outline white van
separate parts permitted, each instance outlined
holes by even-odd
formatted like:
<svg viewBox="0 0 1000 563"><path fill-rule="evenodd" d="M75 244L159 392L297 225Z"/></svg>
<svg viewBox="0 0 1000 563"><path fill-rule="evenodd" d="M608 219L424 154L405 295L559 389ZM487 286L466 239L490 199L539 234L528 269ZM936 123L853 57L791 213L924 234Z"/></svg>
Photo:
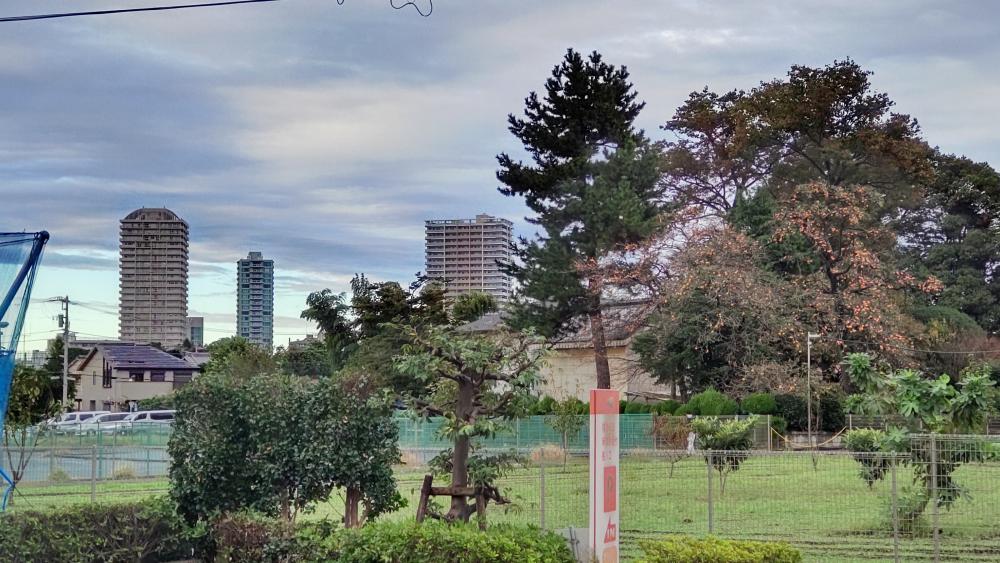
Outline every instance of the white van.
<svg viewBox="0 0 1000 563"><path fill-rule="evenodd" d="M80 424L78 433L87 435L94 434L112 434L121 432L123 428L128 428L128 423L124 421L132 413L122 412L116 413L107 413L94 416Z"/></svg>
<svg viewBox="0 0 1000 563"><path fill-rule="evenodd" d="M64 413L50 424L50 428L59 433L78 432L82 424L86 421L96 416L110 413L110 411L103 410L101 411L81 411Z"/></svg>
<svg viewBox="0 0 1000 563"><path fill-rule="evenodd" d="M142 411L131 413L125 418L124 423L133 430L172 424L175 418L176 410L155 410L153 411Z"/></svg>

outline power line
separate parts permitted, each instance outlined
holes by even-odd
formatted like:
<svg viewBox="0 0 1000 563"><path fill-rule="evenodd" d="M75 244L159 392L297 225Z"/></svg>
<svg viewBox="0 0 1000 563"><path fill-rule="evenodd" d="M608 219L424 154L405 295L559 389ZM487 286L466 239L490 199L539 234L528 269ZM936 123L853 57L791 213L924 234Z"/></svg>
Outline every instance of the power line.
<svg viewBox="0 0 1000 563"><path fill-rule="evenodd" d="M0 23L7 22L19 22L35 20L63 18L71 17L105 15L142 12L161 11L223 6L269 2L276 2L280 0L230 0L222 1L177 5L144 7L140 8L128 8L59 13L38 14L19 16L0 17ZM397 5L395 0L388 0L392 9L401 10L411 5L421 17L427 18L432 14L434 9L433 0L427 0L428 10L423 10L414 0L409 0ZM343 5L346 0L336 0L338 5Z"/></svg>
<svg viewBox="0 0 1000 563"><path fill-rule="evenodd" d="M269 2L275 2L280 0L229 0L227 1L165 6L154 6L138 8L129 8L101 10L43 14L4 17L0 18L0 22L13 22L83 16L102 15L141 12L173 10L195 8Z"/></svg>

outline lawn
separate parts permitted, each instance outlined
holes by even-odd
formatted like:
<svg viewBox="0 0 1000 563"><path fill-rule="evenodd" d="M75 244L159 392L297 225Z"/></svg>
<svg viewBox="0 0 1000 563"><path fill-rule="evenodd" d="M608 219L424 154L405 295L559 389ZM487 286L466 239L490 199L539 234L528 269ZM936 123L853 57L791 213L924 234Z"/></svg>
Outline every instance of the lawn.
<svg viewBox="0 0 1000 563"><path fill-rule="evenodd" d="M858 464L847 455L795 453L756 454L728 477L724 494L719 489L718 473L712 473L713 533L726 537L785 540L802 548L809 561L892 561L891 484L887 478L870 489L858 476ZM636 555L639 541L671 533L708 534L708 493L709 473L702 457L681 458L673 468L666 458L649 456L625 458L621 470L621 519L623 551L626 556ZM514 502L512 506L489 508L490 522L504 521L542 525L554 529L587 526L588 474L586 460L572 459L565 469L556 461L544 468L544 503L541 495L543 470L536 466L519 470L502 482ZM979 464L960 467L955 478L969 490L972 500L960 500L951 510L939 512L943 559L997 561L1000 554L1000 465ZM15 509L26 507L42 508L90 501L90 483L22 486L23 498L16 499ZM163 480L99 481L97 495L99 501L165 493L168 484ZM929 559L933 552L930 531L931 508L915 533L901 538L899 548L902 560ZM408 506L387 518L413 518L423 475L422 468L403 467L396 470L400 490L408 500ZM340 519L343 500L337 493L327 502L318 504L304 519ZM913 477L910 469L900 468L896 483L901 496Z"/></svg>

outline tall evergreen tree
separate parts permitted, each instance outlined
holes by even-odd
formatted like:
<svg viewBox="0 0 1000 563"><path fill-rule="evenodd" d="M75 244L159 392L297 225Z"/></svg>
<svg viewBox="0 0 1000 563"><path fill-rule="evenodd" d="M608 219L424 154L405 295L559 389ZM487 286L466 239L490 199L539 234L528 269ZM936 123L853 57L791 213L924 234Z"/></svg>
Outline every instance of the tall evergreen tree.
<svg viewBox="0 0 1000 563"><path fill-rule="evenodd" d="M521 263L506 266L520 283L520 295L515 301L510 322L515 327L531 326L549 337L571 329L584 317L589 322L599 388L610 388L611 382L601 305L607 291L620 281L601 267L610 255L624 255L656 231L663 209L660 181L661 153L633 123L644 105L637 98L626 69L607 64L596 51L588 57L570 49L545 84L544 98L533 92L525 99L524 118L509 115L509 130L521 141L532 162L523 163L506 154L498 155L500 191L507 196L522 196L534 215L528 219L542 231L533 240L521 239L515 250Z"/></svg>
<svg viewBox="0 0 1000 563"><path fill-rule="evenodd" d="M953 308L969 315L984 329L993 334L1000 333L1000 175L988 163L977 163L965 157L936 153L933 159L936 174L923 206L908 217L901 234L906 265L916 271L936 276L944 283L944 291L931 302L937 305Z"/></svg>

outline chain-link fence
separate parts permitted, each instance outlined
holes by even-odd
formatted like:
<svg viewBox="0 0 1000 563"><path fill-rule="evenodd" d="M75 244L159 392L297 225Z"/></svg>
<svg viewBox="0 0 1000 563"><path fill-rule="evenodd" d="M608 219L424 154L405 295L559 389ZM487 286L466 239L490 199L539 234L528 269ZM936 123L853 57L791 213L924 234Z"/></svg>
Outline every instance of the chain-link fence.
<svg viewBox="0 0 1000 563"><path fill-rule="evenodd" d="M641 541L671 534L714 535L744 539L785 540L802 549L810 561L1000 560L1000 436L914 435L907 453L859 453L843 451L791 451L759 449L736 452L706 452L677 447L688 439L684 419L660 419L672 427L654 429L652 416L625 415L622 426L621 501L622 550L626 559L638 555ZM22 470L15 506L41 507L166 493L169 462L165 446L123 444L92 436L93 443L79 445L80 436L32 449L29 463L18 465L20 450L0 451L0 461L9 472L13 465ZM489 446L502 451L518 450L529 462L502 479L500 486L513 503L489 508L489 521L527 523L565 532L585 544L588 521L589 481L585 426L566 450L559 447L562 436L537 416L497 438ZM398 488L409 500L409 507L388 518L413 519L426 460L447 444L437 438L433 423L407 425L400 435L406 465L397 468ZM336 518L337 502L333 500L316 515Z"/></svg>

